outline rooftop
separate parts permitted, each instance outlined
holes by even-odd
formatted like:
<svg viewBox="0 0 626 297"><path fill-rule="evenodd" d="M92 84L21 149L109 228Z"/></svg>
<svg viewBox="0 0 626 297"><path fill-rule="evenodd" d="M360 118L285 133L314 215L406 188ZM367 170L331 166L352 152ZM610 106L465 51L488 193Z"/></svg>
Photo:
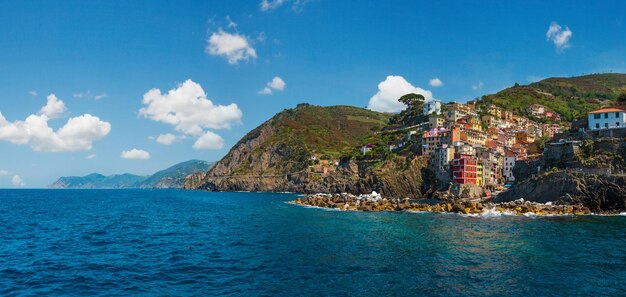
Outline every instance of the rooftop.
<svg viewBox="0 0 626 297"><path fill-rule="evenodd" d="M624 112L624 110L623 109L615 108L605 108L601 109L589 112L589 114L601 113L612 112Z"/></svg>

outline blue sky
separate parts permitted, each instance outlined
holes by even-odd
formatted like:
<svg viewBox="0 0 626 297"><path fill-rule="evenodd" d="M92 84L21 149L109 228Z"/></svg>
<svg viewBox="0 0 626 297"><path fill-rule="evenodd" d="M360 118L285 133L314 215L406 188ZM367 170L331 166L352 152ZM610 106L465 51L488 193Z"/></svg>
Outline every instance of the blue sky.
<svg viewBox="0 0 626 297"><path fill-rule="evenodd" d="M396 108L379 104L405 90L428 91L429 96L446 101L462 101L497 91L518 82L524 84L549 76L569 76L598 72L626 72L626 4L620 1L463 1L441 2L395 1L259 0L255 1L133 1L117 3L109 1L3 1L0 5L0 114L0 187L43 187L63 175L84 175L92 172L149 174L179 162L191 159L218 160L247 132L280 111L302 102L323 105L345 104L373 108ZM435 77L443 83L440 87L428 84Z"/></svg>

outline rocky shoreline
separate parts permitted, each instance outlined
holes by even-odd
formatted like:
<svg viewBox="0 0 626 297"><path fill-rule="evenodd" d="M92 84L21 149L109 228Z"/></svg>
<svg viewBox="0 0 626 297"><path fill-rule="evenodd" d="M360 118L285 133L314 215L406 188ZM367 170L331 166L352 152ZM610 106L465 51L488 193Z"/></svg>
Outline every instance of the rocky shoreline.
<svg viewBox="0 0 626 297"><path fill-rule="evenodd" d="M375 193L371 195L363 195L357 196L345 193L339 194L319 194L309 195L294 200L293 203L300 205L310 206L340 210L365 211L400 211L454 213L470 215L479 215L494 212L515 215L535 215L539 216L554 215L585 215L594 214L590 209L582 205L577 204L571 205L559 205L548 202L543 204L520 200L509 202L496 203L485 201L480 202L471 200L455 200L443 201L435 204L421 203L407 198L403 199L386 199Z"/></svg>

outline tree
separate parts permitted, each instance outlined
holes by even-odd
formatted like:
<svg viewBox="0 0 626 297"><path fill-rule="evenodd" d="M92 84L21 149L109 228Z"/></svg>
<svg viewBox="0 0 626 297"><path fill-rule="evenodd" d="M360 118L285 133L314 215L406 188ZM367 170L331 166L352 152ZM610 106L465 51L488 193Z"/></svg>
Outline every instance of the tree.
<svg viewBox="0 0 626 297"><path fill-rule="evenodd" d="M408 106L405 111L407 116L417 117L423 114L423 106L425 99L423 95L414 93L410 93L399 97L398 101Z"/></svg>
<svg viewBox="0 0 626 297"><path fill-rule="evenodd" d="M394 124L411 125L415 123L423 114L423 106L425 99L423 95L414 93L410 93L402 96L397 100L407 106L407 108L401 112L390 119L389 123L393 125Z"/></svg>
<svg viewBox="0 0 626 297"><path fill-rule="evenodd" d="M621 103L626 103L626 91L624 91L617 97L617 101Z"/></svg>
<svg viewBox="0 0 626 297"><path fill-rule="evenodd" d="M410 93L402 96L397 100L399 101L410 107L421 103L422 105L425 99L424 96L420 94Z"/></svg>

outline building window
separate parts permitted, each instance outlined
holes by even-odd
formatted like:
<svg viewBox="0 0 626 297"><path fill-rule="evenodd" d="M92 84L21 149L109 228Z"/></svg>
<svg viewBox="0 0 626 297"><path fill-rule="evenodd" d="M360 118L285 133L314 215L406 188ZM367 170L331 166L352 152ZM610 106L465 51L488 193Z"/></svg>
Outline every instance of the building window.
<svg viewBox="0 0 626 297"><path fill-rule="evenodd" d="M608 113L604 113L604 118L607 119L608 119Z"/></svg>
<svg viewBox="0 0 626 297"><path fill-rule="evenodd" d="M601 117L601 115L599 114L594 114L594 119L600 119Z"/></svg>
<svg viewBox="0 0 626 297"><path fill-rule="evenodd" d="M620 125L620 123L618 122L616 122L616 126L619 127Z"/></svg>
<svg viewBox="0 0 626 297"><path fill-rule="evenodd" d="M605 125L605 128L608 128L609 127L608 123L603 124Z"/></svg>
<svg viewBox="0 0 626 297"><path fill-rule="evenodd" d="M600 128L599 123L596 123L595 126L596 129L599 129Z"/></svg>

